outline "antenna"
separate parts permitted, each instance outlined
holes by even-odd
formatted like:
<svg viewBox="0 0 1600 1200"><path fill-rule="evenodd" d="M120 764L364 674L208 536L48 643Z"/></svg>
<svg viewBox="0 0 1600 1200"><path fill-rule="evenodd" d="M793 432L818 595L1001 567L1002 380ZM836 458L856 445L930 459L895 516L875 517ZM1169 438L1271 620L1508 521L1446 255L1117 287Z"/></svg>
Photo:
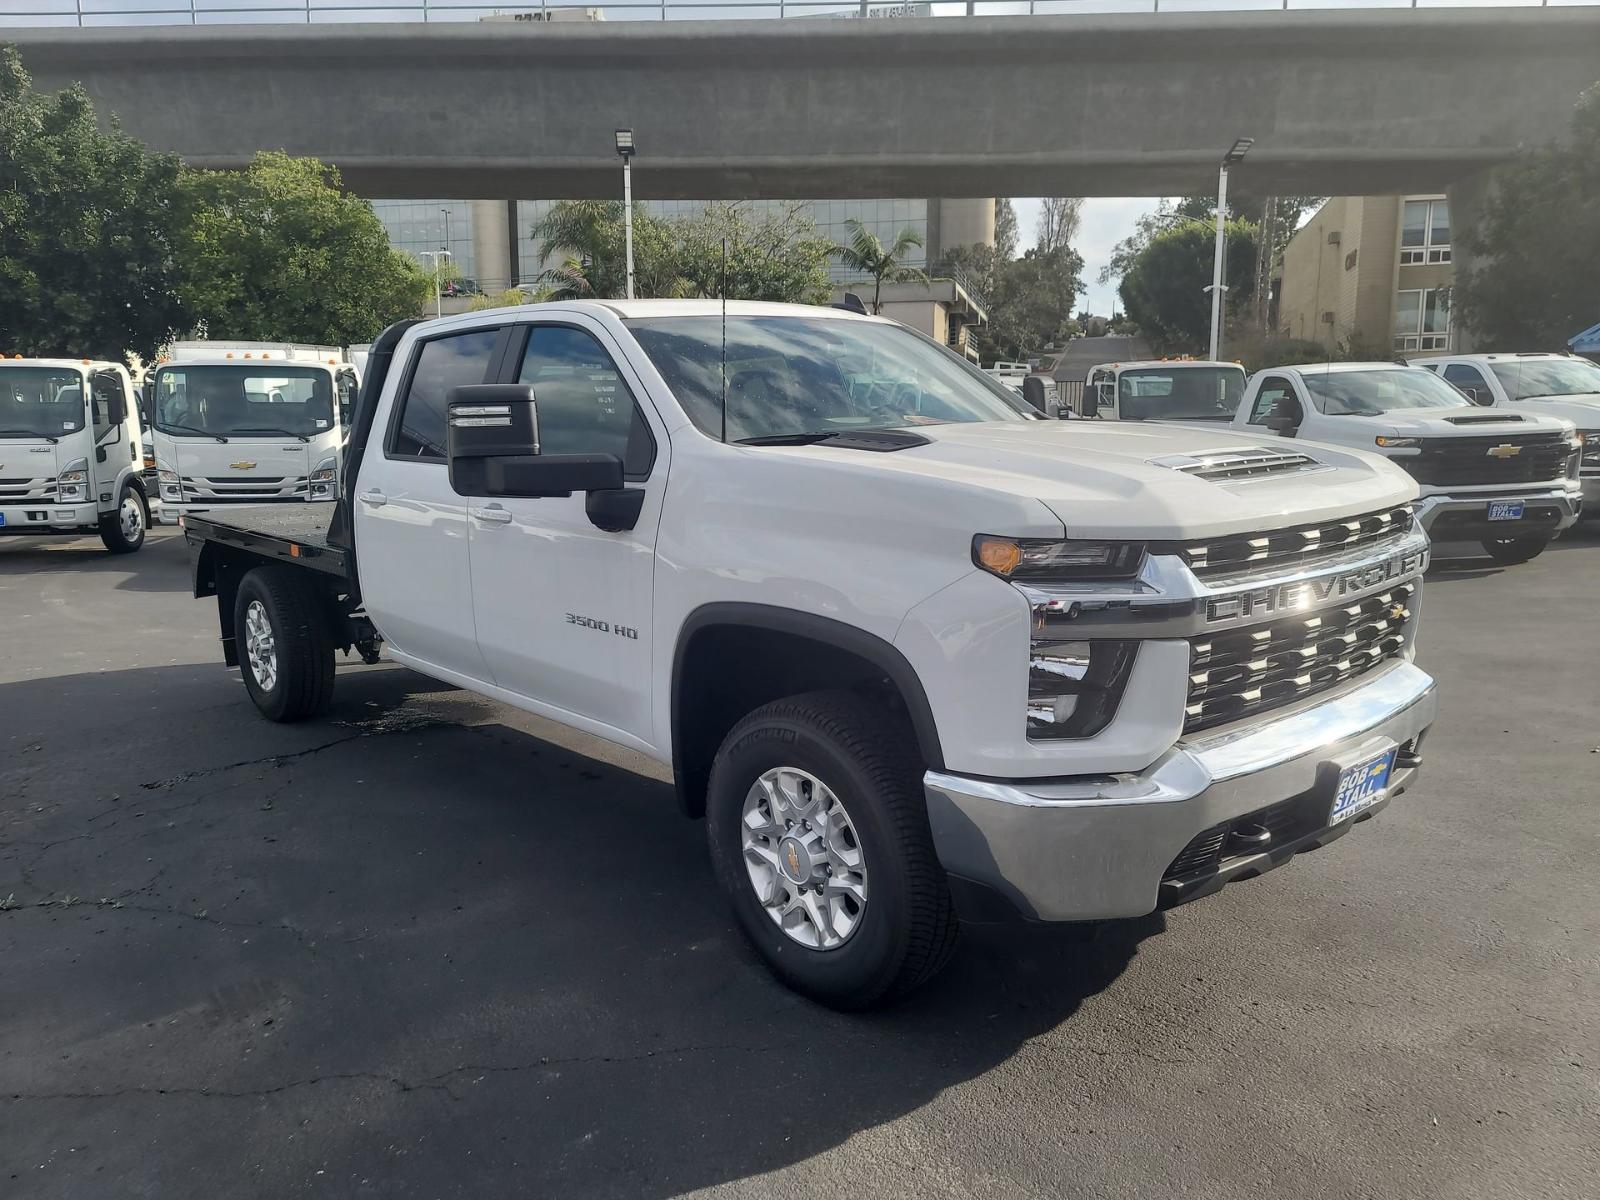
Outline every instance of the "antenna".
<svg viewBox="0 0 1600 1200"><path fill-rule="evenodd" d="M721 392L720 399L721 421L721 442L727 443L727 312L726 305L727 239L723 238L722 242L719 287L721 306Z"/></svg>

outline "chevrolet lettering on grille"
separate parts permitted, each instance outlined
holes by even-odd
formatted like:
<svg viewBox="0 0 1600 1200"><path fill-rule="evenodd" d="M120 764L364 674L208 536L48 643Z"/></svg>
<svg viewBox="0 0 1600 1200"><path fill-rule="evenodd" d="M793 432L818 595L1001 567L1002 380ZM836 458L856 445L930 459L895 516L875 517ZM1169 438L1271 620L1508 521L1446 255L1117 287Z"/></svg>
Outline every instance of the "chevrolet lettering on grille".
<svg viewBox="0 0 1600 1200"><path fill-rule="evenodd" d="M1360 594L1421 570L1426 552L1417 550L1357 569L1323 577L1252 589L1208 600L1206 618L1208 623L1229 621L1309 610L1336 599Z"/></svg>

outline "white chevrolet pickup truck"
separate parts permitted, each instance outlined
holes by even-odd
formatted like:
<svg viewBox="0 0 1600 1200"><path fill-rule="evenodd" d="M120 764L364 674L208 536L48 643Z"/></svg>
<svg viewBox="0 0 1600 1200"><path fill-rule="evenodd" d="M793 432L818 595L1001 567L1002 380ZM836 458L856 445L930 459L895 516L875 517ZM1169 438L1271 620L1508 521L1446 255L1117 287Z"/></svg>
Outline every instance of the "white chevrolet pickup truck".
<svg viewBox="0 0 1600 1200"><path fill-rule="evenodd" d="M893 322L832 309L750 303L635 301L545 304L393 326L373 345L330 526L311 505L187 515L196 596L216 596L224 655L263 714L277 721L311 716L330 702L336 650L396 662L670 763L684 813L706 819L714 867L745 932L776 973L797 990L838 1007L862 1008L912 989L947 962L961 918L1078 921L1138 916L1275 867L1370 817L1415 780L1435 706L1433 681L1413 661L1429 542L1413 518L1414 482L1380 457L1330 448L1289 455L1227 430L1024 420L1000 384L929 339Z"/></svg>
<svg viewBox="0 0 1600 1200"><path fill-rule="evenodd" d="M1511 565L1532 560L1579 517L1584 503L1579 473L1582 440L1571 421L1530 411L1484 410L1462 392L1423 367L1377 362L1274 367L1254 374L1232 422L1237 433L1300 438L1297 452L1317 453L1307 442L1340 445L1384 455L1413 476L1419 484L1418 518L1435 542L1476 540L1493 560Z"/></svg>

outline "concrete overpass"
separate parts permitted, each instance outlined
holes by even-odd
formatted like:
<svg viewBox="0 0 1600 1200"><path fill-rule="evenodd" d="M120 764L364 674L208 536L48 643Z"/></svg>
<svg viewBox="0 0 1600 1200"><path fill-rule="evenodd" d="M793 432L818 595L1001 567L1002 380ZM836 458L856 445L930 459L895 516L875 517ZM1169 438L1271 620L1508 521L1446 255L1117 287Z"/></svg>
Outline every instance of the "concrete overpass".
<svg viewBox="0 0 1600 1200"><path fill-rule="evenodd" d="M1218 155L1240 134L1257 140L1235 186L1297 194L1380 194L1439 189L1563 131L1576 96L1600 76L1600 8L1343 10L839 21L149 27L11 31L39 85L51 89L82 80L103 114L116 112L128 132L203 167L239 167L259 148L281 148L337 163L352 189L370 196L497 198L610 196L618 189L613 129L636 129L636 194L648 198L1185 194L1213 188Z"/></svg>

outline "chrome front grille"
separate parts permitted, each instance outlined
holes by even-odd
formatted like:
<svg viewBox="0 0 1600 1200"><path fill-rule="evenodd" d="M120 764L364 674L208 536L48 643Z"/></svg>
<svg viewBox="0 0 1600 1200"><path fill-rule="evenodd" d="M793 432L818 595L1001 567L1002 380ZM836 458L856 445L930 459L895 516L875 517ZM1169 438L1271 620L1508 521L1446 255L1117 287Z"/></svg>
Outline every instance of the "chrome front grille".
<svg viewBox="0 0 1600 1200"><path fill-rule="evenodd" d="M55 501L57 494L57 481L53 478L26 479L22 478L0 478L0 502L29 501Z"/></svg>
<svg viewBox="0 0 1600 1200"><path fill-rule="evenodd" d="M228 476L226 477L182 477L183 500L188 501L254 503L307 498L309 482L307 477Z"/></svg>
<svg viewBox="0 0 1600 1200"><path fill-rule="evenodd" d="M1412 526L1413 520L1409 506L1403 505L1351 518L1306 525L1256 534L1241 534L1202 541L1153 545L1151 552L1177 554L1200 579L1211 579L1219 576L1271 571L1316 563L1319 559L1368 547L1376 548L1386 541L1401 542Z"/></svg>
<svg viewBox="0 0 1600 1200"><path fill-rule="evenodd" d="M1417 584L1407 583L1347 604L1190 639L1191 663L1184 731L1190 733L1287 705L1359 676L1404 653Z"/></svg>

